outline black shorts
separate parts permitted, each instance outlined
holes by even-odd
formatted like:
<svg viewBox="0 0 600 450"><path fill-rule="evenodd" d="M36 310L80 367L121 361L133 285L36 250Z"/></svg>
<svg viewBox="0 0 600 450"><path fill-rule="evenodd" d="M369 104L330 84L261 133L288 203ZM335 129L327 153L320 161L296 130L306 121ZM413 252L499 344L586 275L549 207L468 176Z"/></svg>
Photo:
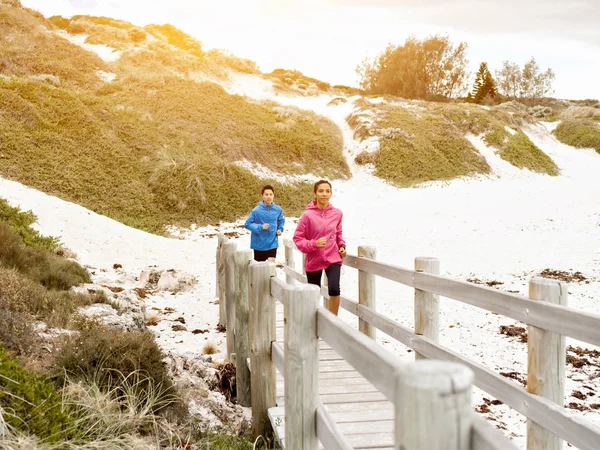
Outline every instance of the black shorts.
<svg viewBox="0 0 600 450"><path fill-rule="evenodd" d="M330 296L340 296L340 286L341 264L333 264L325 269L328 281L328 292ZM322 270L312 272L306 272L307 280L309 284L313 284L321 287Z"/></svg>
<svg viewBox="0 0 600 450"><path fill-rule="evenodd" d="M254 250L254 260L259 262L263 261L267 261L268 258L275 258L277 253L277 248L273 248L275 249L265 250L267 251L259 250Z"/></svg>

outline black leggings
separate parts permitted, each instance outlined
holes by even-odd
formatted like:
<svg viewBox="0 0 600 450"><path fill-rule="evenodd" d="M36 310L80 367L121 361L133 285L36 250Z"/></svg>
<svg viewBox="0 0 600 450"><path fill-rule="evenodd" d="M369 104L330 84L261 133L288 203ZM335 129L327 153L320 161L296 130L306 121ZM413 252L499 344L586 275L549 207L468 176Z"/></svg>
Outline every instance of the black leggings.
<svg viewBox="0 0 600 450"><path fill-rule="evenodd" d="M266 251L260 250L254 250L254 260L259 262L266 261L269 257L276 258L277 251L277 247L273 249L267 250Z"/></svg>
<svg viewBox="0 0 600 450"><path fill-rule="evenodd" d="M328 281L328 292L330 296L340 296L340 286L341 264L333 264L325 269ZM307 279L308 283L321 287L322 269L314 272L306 272Z"/></svg>

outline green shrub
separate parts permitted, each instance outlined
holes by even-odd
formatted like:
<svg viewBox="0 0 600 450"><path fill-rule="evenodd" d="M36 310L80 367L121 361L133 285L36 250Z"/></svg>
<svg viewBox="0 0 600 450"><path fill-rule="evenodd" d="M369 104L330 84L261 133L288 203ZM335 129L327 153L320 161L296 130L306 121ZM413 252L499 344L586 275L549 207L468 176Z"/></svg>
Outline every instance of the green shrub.
<svg viewBox="0 0 600 450"><path fill-rule="evenodd" d="M74 411L63 407L62 396L57 392L52 384L45 376L27 371L19 365L17 361L9 356L4 349L0 348L0 405L3 411L3 418L9 425L26 434L34 434L48 442L55 442L72 438L77 432L77 416Z"/></svg>
<svg viewBox="0 0 600 450"><path fill-rule="evenodd" d="M530 140L528 136L521 131L511 134L502 125L496 125L489 133L485 134L483 139L486 144L499 150L498 154L503 159L515 166L521 168L525 168L538 173L545 173L552 176L558 175L559 170L553 160Z"/></svg>
<svg viewBox="0 0 600 450"><path fill-rule="evenodd" d="M14 311L9 308L4 299L0 295L0 345L10 352L17 355L30 355L34 349L37 349L39 339L33 327L34 318L28 312ZM0 283L4 282L0 276Z"/></svg>
<svg viewBox="0 0 600 450"><path fill-rule="evenodd" d="M594 120L588 119L572 119L561 122L553 132L559 141L565 144L578 148L593 148L600 154L600 127Z"/></svg>
<svg viewBox="0 0 600 450"><path fill-rule="evenodd" d="M438 115L424 113L417 115L402 107L386 105L380 107L381 115L377 123L377 133L380 137L380 148L368 159L373 161L375 166L375 175L385 179L399 186L407 186L417 183L435 180L444 180L476 173L488 173L490 168L486 161L465 137L463 131Z"/></svg>
<svg viewBox="0 0 600 450"><path fill-rule="evenodd" d="M52 327L66 327L74 319L73 314L80 307L96 303L107 303L108 299L103 293L85 294L80 294L69 291L48 290L35 281L14 269L7 268L0 264L0 296L6 309L16 313L30 315L40 320L44 320Z"/></svg>
<svg viewBox="0 0 600 450"><path fill-rule="evenodd" d="M174 405L178 402L175 389L162 362L164 355L149 332L123 332L96 327L81 331L78 335L66 337L61 349L56 356L53 366L53 375L60 382L64 382L66 376L75 379L79 379L98 385L102 390L123 393L123 388L121 384L130 374L137 373L144 377L135 387L141 397L159 389L160 394L166 401L156 403L160 409Z"/></svg>
<svg viewBox="0 0 600 450"><path fill-rule="evenodd" d="M30 226L37 220L34 214L30 211L26 212L21 212L20 208L11 207L5 199L0 198L0 222L4 222L18 234L25 245L29 247L50 251L55 251L59 244L59 239L54 237L49 237L43 236L36 230Z"/></svg>
<svg viewBox="0 0 600 450"><path fill-rule="evenodd" d="M34 281L49 289L62 290L67 290L76 285L90 282L90 276L87 270L74 261L70 261L55 255L46 250L35 248L26 247L16 233L5 222L0 222L0 257L0 263L6 267L13 268L26 275Z"/></svg>
<svg viewBox="0 0 600 450"><path fill-rule="evenodd" d="M76 203L129 225L161 234L165 224L205 224L239 219L255 206L260 186L274 180L261 178L232 164L244 158L278 172L291 174L312 173L330 178L347 177L350 172L342 153L342 137L339 128L330 121L307 111L295 110L290 118L282 117L275 104L255 104L239 96L228 95L220 86L168 78L164 79L127 79L101 89L96 97L24 82L0 80L0 100L9 112L0 123L0 144L6 157L0 160L0 170L11 178L45 192ZM302 184L278 184L278 199L288 215L300 214L310 198L310 188ZM308 193L308 200L304 201L303 191Z"/></svg>

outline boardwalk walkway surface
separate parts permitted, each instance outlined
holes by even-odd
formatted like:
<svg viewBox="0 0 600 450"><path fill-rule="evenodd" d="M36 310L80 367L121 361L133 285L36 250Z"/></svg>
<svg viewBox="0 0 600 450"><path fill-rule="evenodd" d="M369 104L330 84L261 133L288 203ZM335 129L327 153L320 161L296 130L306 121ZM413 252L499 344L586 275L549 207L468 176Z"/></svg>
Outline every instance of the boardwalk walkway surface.
<svg viewBox="0 0 600 450"><path fill-rule="evenodd" d="M386 399L384 395L323 341L319 340L319 391L320 401L324 404L346 439L347 443L356 449L394 449L394 405ZM269 414L272 423L276 425L274 429L276 436L282 447L285 447L284 408L284 379L282 374L277 371L277 407L270 409ZM283 348L284 334L283 306L279 303L277 314L277 341Z"/></svg>

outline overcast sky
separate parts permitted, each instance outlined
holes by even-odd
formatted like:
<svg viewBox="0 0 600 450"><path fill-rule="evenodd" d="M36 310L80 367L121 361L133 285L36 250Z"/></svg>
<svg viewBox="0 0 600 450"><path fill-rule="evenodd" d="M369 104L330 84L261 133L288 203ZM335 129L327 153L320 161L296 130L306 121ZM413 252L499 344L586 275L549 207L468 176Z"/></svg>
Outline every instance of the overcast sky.
<svg viewBox="0 0 600 450"><path fill-rule="evenodd" d="M21 0L23 5L38 10L47 16L57 14L68 16L75 14L102 15L126 20L138 25L153 23L170 23L199 39L206 48L224 48L239 56L256 61L262 71L267 72L279 67L299 70L308 75L336 84L356 85L355 67L367 56L376 56L389 43L401 45L410 34L422 39L431 34L447 34L454 43L465 41L469 44L468 57L474 72L481 61L487 61L492 71L499 69L505 59L521 65L534 56L543 70L549 67L556 72L555 97L577 99L600 97L600 0L356 0L82 0Z"/></svg>

